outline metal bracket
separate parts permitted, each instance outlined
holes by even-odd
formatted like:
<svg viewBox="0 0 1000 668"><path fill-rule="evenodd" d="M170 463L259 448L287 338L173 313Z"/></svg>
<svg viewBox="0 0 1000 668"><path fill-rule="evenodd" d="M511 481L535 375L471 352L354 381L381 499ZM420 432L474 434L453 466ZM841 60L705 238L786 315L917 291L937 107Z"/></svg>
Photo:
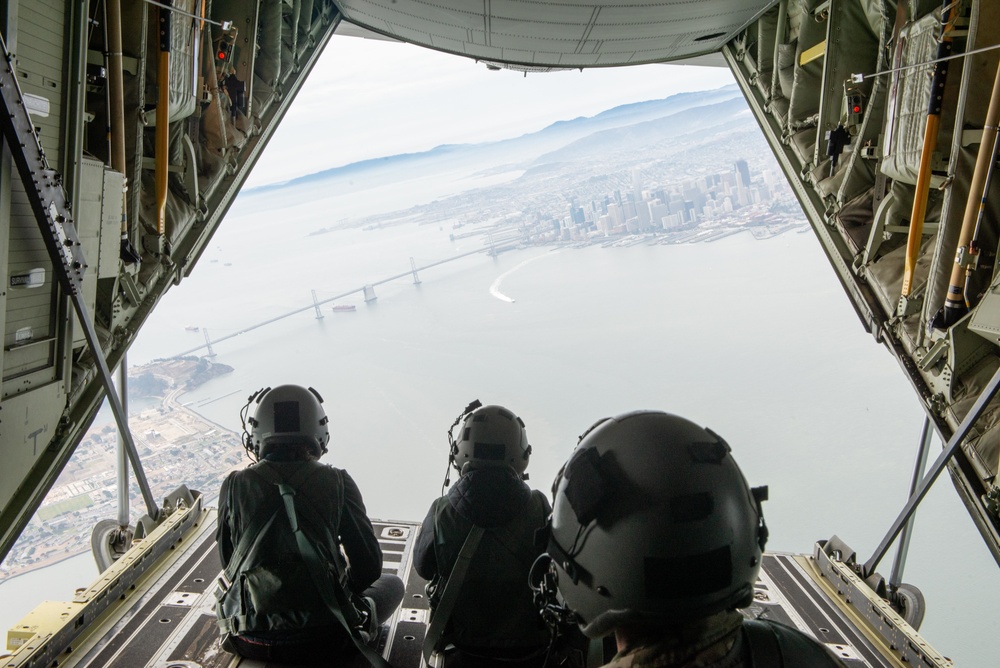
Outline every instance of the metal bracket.
<svg viewBox="0 0 1000 668"><path fill-rule="evenodd" d="M941 360L948 351L949 347L949 339L945 338L941 338L932 345L923 357L917 360L917 366L922 371L927 371Z"/></svg>
<svg viewBox="0 0 1000 668"><path fill-rule="evenodd" d="M923 296L920 292L909 296L901 296L897 308L896 314L900 317L907 317L920 312L923 302Z"/></svg>
<svg viewBox="0 0 1000 668"><path fill-rule="evenodd" d="M0 124L35 217L58 280L70 298L97 367L107 400L110 404L149 514L155 518L159 512L146 478L120 402L90 314L83 298L82 284L87 266L60 175L50 168L27 110L16 78L15 67L2 36L0 38L3 61L0 65Z"/></svg>

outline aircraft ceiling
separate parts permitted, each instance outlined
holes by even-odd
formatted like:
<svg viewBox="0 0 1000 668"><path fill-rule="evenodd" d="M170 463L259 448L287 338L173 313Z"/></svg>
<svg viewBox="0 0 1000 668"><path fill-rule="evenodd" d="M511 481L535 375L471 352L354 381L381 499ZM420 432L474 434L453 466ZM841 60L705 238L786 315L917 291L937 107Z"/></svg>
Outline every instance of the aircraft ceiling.
<svg viewBox="0 0 1000 668"><path fill-rule="evenodd" d="M434 49L487 61L543 68L565 68L630 65L681 60L717 50L777 0L624 0L614 1L580 0L543 2L519 0L337 0L345 20L380 34Z"/></svg>

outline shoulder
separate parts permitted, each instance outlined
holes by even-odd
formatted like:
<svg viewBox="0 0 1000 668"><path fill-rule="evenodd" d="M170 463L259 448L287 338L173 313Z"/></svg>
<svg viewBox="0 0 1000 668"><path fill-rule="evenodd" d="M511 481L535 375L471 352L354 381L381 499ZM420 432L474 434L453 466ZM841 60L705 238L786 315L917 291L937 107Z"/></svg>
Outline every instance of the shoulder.
<svg viewBox="0 0 1000 668"><path fill-rule="evenodd" d="M551 506L546 495L542 492L538 490L531 490L531 495L532 503L539 507L547 514L551 511Z"/></svg>
<svg viewBox="0 0 1000 668"><path fill-rule="evenodd" d="M778 622L767 620L758 620L753 623L744 622L744 628L750 637L752 646L756 645L752 640L757 635L770 632L776 641L780 650L780 654L786 665L799 665L819 668L830 667L839 667L843 665L830 651L826 646L799 630Z"/></svg>

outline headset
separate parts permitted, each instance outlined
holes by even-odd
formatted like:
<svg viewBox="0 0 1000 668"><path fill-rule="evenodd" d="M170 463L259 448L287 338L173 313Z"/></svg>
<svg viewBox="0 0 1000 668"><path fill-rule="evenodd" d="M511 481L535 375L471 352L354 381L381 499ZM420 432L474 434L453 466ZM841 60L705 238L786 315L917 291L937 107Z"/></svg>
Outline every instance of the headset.
<svg viewBox="0 0 1000 668"><path fill-rule="evenodd" d="M253 445L250 429L254 428L258 424L253 416L249 416L250 406L259 401L272 388L268 386L257 390L249 396L246 403L242 408L240 412L241 423L243 432L241 439L244 448L251 462L256 463L259 461L255 447ZM248 422L250 427L248 430Z"/></svg>
<svg viewBox="0 0 1000 668"><path fill-rule="evenodd" d="M458 453L458 445L454 438L453 432L455 427L470 414L482 406L481 400L475 399L467 405L450 426L447 431L447 438L449 445L449 457L446 469L446 473L441 490L442 497L445 490L450 484L450 475L453 467L457 469L456 460Z"/></svg>

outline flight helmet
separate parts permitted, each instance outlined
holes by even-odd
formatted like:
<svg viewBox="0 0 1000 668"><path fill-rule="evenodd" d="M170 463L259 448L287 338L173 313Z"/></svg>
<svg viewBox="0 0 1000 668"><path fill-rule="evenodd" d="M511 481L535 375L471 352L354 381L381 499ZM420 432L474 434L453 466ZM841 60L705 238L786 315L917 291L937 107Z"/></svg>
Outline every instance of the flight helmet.
<svg viewBox="0 0 1000 668"><path fill-rule="evenodd" d="M751 490L722 437L683 418L663 412L639 411L601 420L585 434L556 481L548 554L560 599L572 611L586 636L601 637L620 625L677 623L702 618L721 611L750 605L767 535L760 503L766 499L766 487Z"/></svg>
<svg viewBox="0 0 1000 668"><path fill-rule="evenodd" d="M322 406L322 398L315 389L294 385L282 385L260 391L251 401L256 401L256 409L253 417L249 419L249 443L258 460L265 457L273 447L287 444L304 443L310 446L318 457L326 452L330 436L328 426L329 420Z"/></svg>
<svg viewBox="0 0 1000 668"><path fill-rule="evenodd" d="M508 409L497 405L483 406L475 400L449 429L450 463L461 475L473 469L509 467L522 478L528 478L525 473L531 452L523 421ZM453 434L455 425L459 426L457 437Z"/></svg>

